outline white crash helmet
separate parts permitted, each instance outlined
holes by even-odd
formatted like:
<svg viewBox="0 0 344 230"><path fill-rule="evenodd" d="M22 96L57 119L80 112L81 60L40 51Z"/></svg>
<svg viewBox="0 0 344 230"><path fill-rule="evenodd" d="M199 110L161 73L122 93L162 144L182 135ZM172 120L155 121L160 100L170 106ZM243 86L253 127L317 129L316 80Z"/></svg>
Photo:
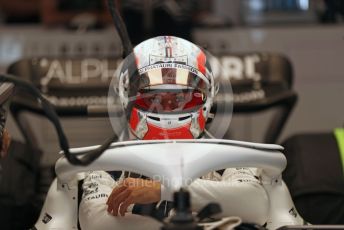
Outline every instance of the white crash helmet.
<svg viewBox="0 0 344 230"><path fill-rule="evenodd" d="M196 45L186 40L177 37L169 36L159 36L145 41L136 46L132 55L129 55L122 63L119 78L118 90L120 101L124 108L131 133L140 139L152 140L153 139L189 139L198 138L203 135L206 123L214 98L214 79L206 54Z"/></svg>

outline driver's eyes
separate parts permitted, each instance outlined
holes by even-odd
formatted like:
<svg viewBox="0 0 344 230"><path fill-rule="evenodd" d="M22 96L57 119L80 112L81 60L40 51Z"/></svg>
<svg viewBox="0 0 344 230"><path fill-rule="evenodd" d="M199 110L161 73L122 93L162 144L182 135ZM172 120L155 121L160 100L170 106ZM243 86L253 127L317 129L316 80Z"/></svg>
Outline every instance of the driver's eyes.
<svg viewBox="0 0 344 230"><path fill-rule="evenodd" d="M176 102L184 102L185 100L184 96L180 96L176 97Z"/></svg>
<svg viewBox="0 0 344 230"><path fill-rule="evenodd" d="M150 102L151 102L155 104L157 104L161 102L161 98L157 96L150 98Z"/></svg>

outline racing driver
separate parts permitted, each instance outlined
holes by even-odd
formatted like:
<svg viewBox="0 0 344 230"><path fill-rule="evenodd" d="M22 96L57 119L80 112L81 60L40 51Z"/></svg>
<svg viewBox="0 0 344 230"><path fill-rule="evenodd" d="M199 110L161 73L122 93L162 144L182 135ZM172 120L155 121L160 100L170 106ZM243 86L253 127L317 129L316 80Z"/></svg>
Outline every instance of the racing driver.
<svg viewBox="0 0 344 230"><path fill-rule="evenodd" d="M124 109L129 128L124 132L120 140L180 139L207 138L205 134L205 126L215 94L214 78L206 54L195 44L180 38L169 36L160 36L145 41L136 46L133 53L124 60L120 68L118 88L119 98ZM153 205L167 217L172 211L172 197L159 182L149 178L129 172L116 172L94 171L86 174L82 187L83 191L82 199L79 208L79 218L81 229L159 229L160 223L151 218L136 214L146 205ZM191 198L192 209L196 212L210 202L216 202L222 205L222 216L239 216L243 222L252 223L263 225L267 221L269 213L269 202L267 194L262 185L259 169L253 168L228 168L217 172L212 172L194 181L189 187Z"/></svg>

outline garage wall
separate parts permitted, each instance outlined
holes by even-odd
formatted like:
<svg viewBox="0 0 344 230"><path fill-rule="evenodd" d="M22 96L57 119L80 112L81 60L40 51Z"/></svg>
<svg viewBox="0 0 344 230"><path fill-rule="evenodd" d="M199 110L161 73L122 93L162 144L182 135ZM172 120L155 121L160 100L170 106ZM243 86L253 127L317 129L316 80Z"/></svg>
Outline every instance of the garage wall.
<svg viewBox="0 0 344 230"><path fill-rule="evenodd" d="M48 29L38 26L24 26L0 27L0 72L5 72L8 66L15 61L23 58L42 57L95 57L102 58L112 56L117 57L121 55L122 47L118 37L113 27L104 30L94 31L90 31L86 33L79 33L71 30L57 29ZM84 118L82 119L70 118L72 119L62 119L62 124L69 139L71 147L77 147L100 144L112 133L111 125L107 119ZM38 145L45 153L42 160L42 164L51 164L55 162L58 157L59 148L55 131L50 123L44 119L29 114L25 115L30 121L30 125L36 137ZM7 124L13 138L22 140L23 138L12 117L9 117Z"/></svg>
<svg viewBox="0 0 344 230"><path fill-rule="evenodd" d="M295 133L304 132L319 132L332 130L333 128L343 126L344 122L344 25L338 25L336 26L316 26L300 27L237 29L231 30L198 30L194 31L194 38L196 42L209 48L213 53L230 52L264 51L277 52L284 54L289 57L293 65L295 78L294 86L299 95L299 101L280 139L281 140ZM268 121L267 117L272 114L264 114L254 117L249 116L247 117L234 118L232 122L232 128L236 134L235 138L258 140L262 132L263 124Z"/></svg>

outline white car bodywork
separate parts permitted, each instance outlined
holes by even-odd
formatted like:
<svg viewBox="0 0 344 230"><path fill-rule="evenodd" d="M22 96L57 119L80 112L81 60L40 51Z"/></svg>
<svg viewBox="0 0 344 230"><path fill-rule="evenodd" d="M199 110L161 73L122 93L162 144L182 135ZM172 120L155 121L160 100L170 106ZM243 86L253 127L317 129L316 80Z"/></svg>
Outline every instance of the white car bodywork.
<svg viewBox="0 0 344 230"><path fill-rule="evenodd" d="M281 153L283 147L276 145L260 144L237 141L210 139L199 139L197 140L174 140L152 141L131 141L115 143L90 165L84 167L71 165L64 156L59 159L55 166L57 177L50 187L47 197L39 218L35 226L38 230L53 229L77 229L78 215L78 180L83 177L82 172L98 170L113 171L129 171L138 173L161 181L165 188L171 191L176 191L191 184L193 180L211 171L233 167L253 167L262 169L262 182L270 201L270 213L267 228L274 229L286 225L302 225L304 221L297 212L295 208L289 192L285 184L282 180L281 174L286 166L286 157ZM72 154L98 147L91 147L71 149Z"/></svg>

